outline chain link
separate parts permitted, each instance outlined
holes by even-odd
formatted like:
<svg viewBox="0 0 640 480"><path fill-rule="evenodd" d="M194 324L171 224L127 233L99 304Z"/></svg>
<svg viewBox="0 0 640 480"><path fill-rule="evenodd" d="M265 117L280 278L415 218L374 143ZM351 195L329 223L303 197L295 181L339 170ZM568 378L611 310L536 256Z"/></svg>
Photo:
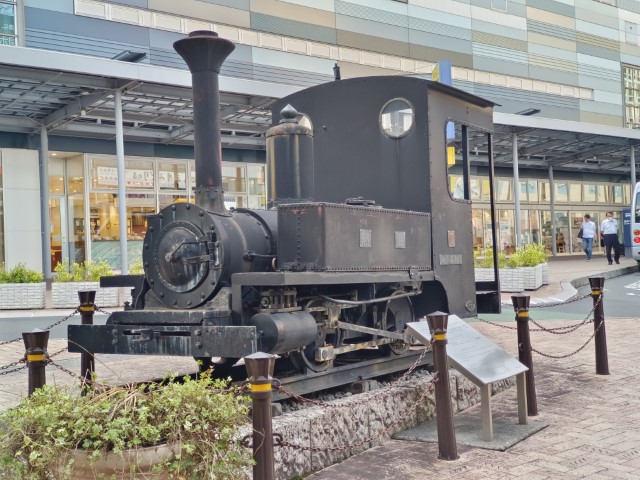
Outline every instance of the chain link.
<svg viewBox="0 0 640 480"><path fill-rule="evenodd" d="M544 353L537 350L532 347L531 350L537 354L546 358L555 359L563 359L568 358L575 355L584 349L591 341L602 327L604 324L604 320L595 330L594 332L585 343L573 352L563 355L553 355Z"/></svg>
<svg viewBox="0 0 640 480"><path fill-rule="evenodd" d="M406 412L395 421L382 429L376 434L355 443L333 447L316 447L300 445L286 441L281 433L274 433L274 446L293 449L302 451L317 452L336 452L354 449L368 444L380 439L390 430L404 421L408 416L414 412L418 405L422 404L424 399L433 389L438 380L437 372L426 386L424 391L413 405L408 408ZM345 406L344 404L339 406Z"/></svg>
<svg viewBox="0 0 640 480"><path fill-rule="evenodd" d="M578 324L574 325L550 328L546 328L541 325L530 318L531 322L539 328L537 329L532 329L532 331L543 331L547 333L559 335L571 333L575 331L582 326L588 324L593 323L594 320L590 318L599 304L600 304L604 295L599 295L598 299L597 299L592 308L588 313L584 319Z"/></svg>
<svg viewBox="0 0 640 480"><path fill-rule="evenodd" d="M342 402L337 405L337 404L310 399L297 394L288 390L282 386L276 381L274 381L275 385L272 387L279 393L284 394L299 402L329 408L340 408L357 404L362 405L361 401L358 400ZM430 352L433 344L433 339L422 352L418 358L414 363L404 374L391 384L377 390L372 391L369 398L366 402L371 402L376 397L397 387L401 382L405 381L410 374L418 367L428 352Z"/></svg>
<svg viewBox="0 0 640 480"><path fill-rule="evenodd" d="M0 376L7 375L11 373L14 373L23 369L27 368L27 366L24 359L15 362L13 362L5 366L0 367ZM7 370L9 369L17 366L21 364L25 364L21 366L12 370Z"/></svg>
<svg viewBox="0 0 640 480"><path fill-rule="evenodd" d="M534 308L547 308L561 306L566 305L580 301L590 296L591 296L591 292L580 297L576 297L573 299L562 302L555 303L549 304L543 304L537 305L539 304L530 305L529 309Z"/></svg>
<svg viewBox="0 0 640 480"><path fill-rule="evenodd" d="M47 362L48 365L52 365L62 371L74 378L78 378L77 374L73 372L59 364L49 358ZM59 353L61 352L56 352Z"/></svg>

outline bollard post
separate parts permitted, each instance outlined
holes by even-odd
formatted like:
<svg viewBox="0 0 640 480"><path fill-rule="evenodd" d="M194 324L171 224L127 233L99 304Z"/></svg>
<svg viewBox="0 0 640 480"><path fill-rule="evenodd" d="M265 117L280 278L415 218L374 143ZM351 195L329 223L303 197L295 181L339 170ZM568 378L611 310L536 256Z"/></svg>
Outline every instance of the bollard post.
<svg viewBox="0 0 640 480"><path fill-rule="evenodd" d="M37 388L40 388L46 384L46 371L45 369L48 357L47 348L49 336L49 331L36 328L31 332L23 332L22 335L26 351L25 358L28 368L28 395L31 396Z"/></svg>
<svg viewBox="0 0 640 480"><path fill-rule="evenodd" d="M253 435L252 439L254 464L253 471L253 480L275 480L271 408L272 382L276 356L261 352L257 352L244 358L249 380L252 402Z"/></svg>
<svg viewBox="0 0 640 480"><path fill-rule="evenodd" d="M435 312L426 316L433 341L433 361L438 380L435 385L436 419L439 453L438 458L445 460L454 460L458 459L457 449L451 401L448 358L446 349L447 337L448 314L440 312Z"/></svg>
<svg viewBox="0 0 640 480"><path fill-rule="evenodd" d="M511 297L514 309L516 314L519 361L529 369L525 374L526 386L527 408L529 416L537 416L538 412L532 356L532 352L529 327L529 312L530 296L519 294Z"/></svg>
<svg viewBox="0 0 640 480"><path fill-rule="evenodd" d="M595 344L596 374L605 375L609 375L607 347L604 312L604 306L602 300L602 292L604 285L605 277L590 277L589 281L592 291L591 295L594 303L594 320Z"/></svg>
<svg viewBox="0 0 640 480"><path fill-rule="evenodd" d="M96 290L79 290L78 295L80 304L79 309L82 325L93 325L93 318L95 311L95 302ZM88 386L92 383L93 374L95 370L95 362L93 352L89 352L85 350L81 354L80 376L84 385ZM82 388L82 395L86 394L87 388Z"/></svg>

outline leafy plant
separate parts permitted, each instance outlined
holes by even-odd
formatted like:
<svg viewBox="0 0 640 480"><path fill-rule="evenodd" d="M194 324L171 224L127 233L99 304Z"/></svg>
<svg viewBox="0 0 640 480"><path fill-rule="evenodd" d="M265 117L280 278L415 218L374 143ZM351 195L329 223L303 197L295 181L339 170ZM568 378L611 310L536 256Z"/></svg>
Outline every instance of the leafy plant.
<svg viewBox="0 0 640 480"><path fill-rule="evenodd" d="M131 264L129 268L129 274L134 275L140 275L144 273L144 269L143 266L142 261L136 261Z"/></svg>
<svg viewBox="0 0 640 480"><path fill-rule="evenodd" d="M100 277L114 275L110 265L105 261L96 261L86 260L81 263L64 264L60 262L57 263L53 271L57 273L54 281L59 282L86 282L90 281L94 282L99 281Z"/></svg>
<svg viewBox="0 0 640 480"><path fill-rule="evenodd" d="M4 284L13 283L38 283L43 281L44 275L39 272L29 268L23 263L19 263L8 271L3 264L0 268L0 283Z"/></svg>
<svg viewBox="0 0 640 480"><path fill-rule="evenodd" d="M511 255L510 261L514 267L532 267L546 262L548 258L548 255L545 250L544 245L535 243L531 243L524 246L523 248L517 249L515 253Z"/></svg>
<svg viewBox="0 0 640 480"><path fill-rule="evenodd" d="M70 478L74 467L73 452L78 449L89 453L89 459L94 462L109 450L116 453L166 443L175 447L175 454L154 468L154 475L144 478L199 479L230 479L245 478L243 469L252 464L250 451L242 447L234 437L238 426L246 421L249 400L241 395L224 380L212 379L209 372L204 372L196 380L186 377L179 382L170 377L164 383L125 387L114 387L83 396L63 387L45 386L15 407L0 414L0 474L4 478L42 480L54 478ZM135 473L141 473L134 461L130 470L117 478L137 478Z"/></svg>
<svg viewBox="0 0 640 480"><path fill-rule="evenodd" d="M493 268L494 262L494 257L493 250L489 248L484 250L482 257L479 252L474 252L474 264L476 267L487 268ZM507 259L506 255L502 252L498 252L498 267L503 268L507 267Z"/></svg>

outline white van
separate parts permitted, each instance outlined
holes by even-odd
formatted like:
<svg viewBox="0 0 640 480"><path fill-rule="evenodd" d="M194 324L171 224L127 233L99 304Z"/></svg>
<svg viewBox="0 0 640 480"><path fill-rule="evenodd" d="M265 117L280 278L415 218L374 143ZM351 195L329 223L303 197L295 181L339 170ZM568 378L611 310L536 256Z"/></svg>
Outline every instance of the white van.
<svg viewBox="0 0 640 480"><path fill-rule="evenodd" d="M635 187L632 198L631 223L631 244L632 258L636 260L640 264L640 182L638 182Z"/></svg>

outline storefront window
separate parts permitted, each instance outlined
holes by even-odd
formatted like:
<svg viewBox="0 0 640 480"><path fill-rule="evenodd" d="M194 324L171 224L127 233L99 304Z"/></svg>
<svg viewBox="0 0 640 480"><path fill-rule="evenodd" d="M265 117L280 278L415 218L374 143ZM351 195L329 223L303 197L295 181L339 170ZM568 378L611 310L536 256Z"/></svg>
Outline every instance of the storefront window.
<svg viewBox="0 0 640 480"><path fill-rule="evenodd" d="M482 187L481 196L482 194L482 201L484 201L489 202L491 193L489 179L487 179L483 178L481 183Z"/></svg>
<svg viewBox="0 0 640 480"><path fill-rule="evenodd" d="M507 254L511 254L515 251L514 212L513 210L499 210L498 212L499 226L499 240L500 250Z"/></svg>
<svg viewBox="0 0 640 480"><path fill-rule="evenodd" d="M595 203L596 201L596 185L592 184L584 184L583 187L583 198L585 203Z"/></svg>
<svg viewBox="0 0 640 480"><path fill-rule="evenodd" d="M146 160L125 160L125 180L127 189L154 189L154 162ZM174 177L173 181L174 185L176 181Z"/></svg>
<svg viewBox="0 0 640 480"><path fill-rule="evenodd" d="M554 184L555 188L555 202L559 202L564 203L568 202L568 187L566 183L556 183Z"/></svg>
<svg viewBox="0 0 640 480"><path fill-rule="evenodd" d="M118 179L116 157L93 157L91 160L91 183L92 189L112 189L117 190L118 186Z"/></svg>
<svg viewBox="0 0 640 480"><path fill-rule="evenodd" d="M604 185L597 185L597 202L599 203L603 203L607 204L610 203L609 200L609 189Z"/></svg>
<svg viewBox="0 0 640 480"><path fill-rule="evenodd" d="M473 245L474 251L482 252L484 248L483 235L484 230L483 221L483 210L479 209L473 209L472 213Z"/></svg>
<svg viewBox="0 0 640 480"><path fill-rule="evenodd" d="M613 203L618 204L622 204L623 202L623 190L622 185L615 185L611 188L613 188Z"/></svg>
<svg viewBox="0 0 640 480"><path fill-rule="evenodd" d="M245 193L246 189L245 184L245 166L228 166L222 165L222 174L223 188L225 192L241 193Z"/></svg>
<svg viewBox="0 0 640 480"><path fill-rule="evenodd" d="M573 203L581 203L582 200L581 195L581 191L582 189L580 184L576 184L574 183L569 185L569 201Z"/></svg>
<svg viewBox="0 0 640 480"><path fill-rule="evenodd" d="M49 175L49 193L52 195L65 195L64 168L64 159L59 159L54 157L49 159L48 171Z"/></svg>
<svg viewBox="0 0 640 480"><path fill-rule="evenodd" d="M0 0L0 45L17 45L16 28L16 0Z"/></svg>
<svg viewBox="0 0 640 480"><path fill-rule="evenodd" d="M509 179L497 179L497 201L513 201L513 180Z"/></svg>
<svg viewBox="0 0 640 480"><path fill-rule="evenodd" d="M158 185L161 190L187 190L186 179L186 163L179 163L159 162L158 167Z"/></svg>
<svg viewBox="0 0 640 480"><path fill-rule="evenodd" d="M531 203L537 202L539 201L538 190L538 184L537 180L529 180L527 183L528 196L530 204Z"/></svg>
<svg viewBox="0 0 640 480"><path fill-rule="evenodd" d="M527 243L541 243L540 219L538 210L529 210L529 223L530 241Z"/></svg>
<svg viewBox="0 0 640 480"><path fill-rule="evenodd" d="M521 181L519 182L520 190L520 197L519 197L521 202L528 202L527 187L527 182L525 181Z"/></svg>
<svg viewBox="0 0 640 480"><path fill-rule="evenodd" d="M186 203L187 199L186 195L174 195L160 194L159 197L159 209L161 210L166 207L174 203Z"/></svg>
<svg viewBox="0 0 640 480"><path fill-rule="evenodd" d="M476 177L470 179L471 200L473 200L478 201L482 199L481 180L480 178Z"/></svg>
<svg viewBox="0 0 640 480"><path fill-rule="evenodd" d="M550 195L549 182L547 181L539 181L539 192L540 190L539 198L540 202L550 203Z"/></svg>

